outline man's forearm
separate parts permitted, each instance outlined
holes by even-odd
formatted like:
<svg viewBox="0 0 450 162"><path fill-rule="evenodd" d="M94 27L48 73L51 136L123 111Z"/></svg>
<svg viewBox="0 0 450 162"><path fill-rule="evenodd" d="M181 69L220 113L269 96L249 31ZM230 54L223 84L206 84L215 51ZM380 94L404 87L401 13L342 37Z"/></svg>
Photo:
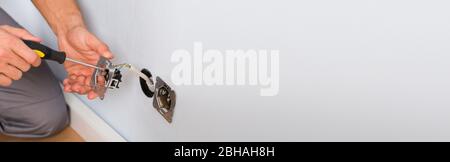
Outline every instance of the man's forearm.
<svg viewBox="0 0 450 162"><path fill-rule="evenodd" d="M55 34L58 36L63 35L69 30L75 27L80 26L84 27L85 25L81 13L77 4L75 0L32 0L34 4L45 18Z"/></svg>

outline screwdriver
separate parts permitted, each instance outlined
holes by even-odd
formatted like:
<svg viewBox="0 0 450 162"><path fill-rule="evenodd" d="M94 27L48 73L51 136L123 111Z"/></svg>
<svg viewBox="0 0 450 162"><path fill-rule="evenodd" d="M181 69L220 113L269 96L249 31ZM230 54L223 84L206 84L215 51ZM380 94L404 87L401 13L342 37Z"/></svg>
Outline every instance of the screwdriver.
<svg viewBox="0 0 450 162"><path fill-rule="evenodd" d="M27 40L23 40L23 42L37 54L41 59L52 60L62 64L66 61L68 61L86 66L98 69L100 69L104 70L104 68L99 67L80 61L72 59L68 57L67 57L66 53L61 51L57 51L42 44L37 42Z"/></svg>

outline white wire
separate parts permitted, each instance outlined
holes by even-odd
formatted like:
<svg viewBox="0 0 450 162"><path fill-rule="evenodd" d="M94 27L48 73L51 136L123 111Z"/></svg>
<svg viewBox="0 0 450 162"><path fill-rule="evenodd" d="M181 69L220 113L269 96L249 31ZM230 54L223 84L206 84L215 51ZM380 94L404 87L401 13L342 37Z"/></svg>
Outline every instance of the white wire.
<svg viewBox="0 0 450 162"><path fill-rule="evenodd" d="M148 76L143 73L142 72L131 65L129 64L120 64L113 66L116 67L119 69L123 67L129 68L128 69L136 74L141 78L145 80L147 85L150 90L150 91L155 92L155 87L154 82L150 80Z"/></svg>

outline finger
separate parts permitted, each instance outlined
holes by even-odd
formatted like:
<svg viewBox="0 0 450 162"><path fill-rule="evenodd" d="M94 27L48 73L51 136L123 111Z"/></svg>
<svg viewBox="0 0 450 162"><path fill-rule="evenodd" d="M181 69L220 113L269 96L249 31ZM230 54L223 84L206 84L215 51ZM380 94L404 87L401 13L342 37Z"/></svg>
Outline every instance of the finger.
<svg viewBox="0 0 450 162"><path fill-rule="evenodd" d="M73 84L74 80L73 82L73 78L72 80L70 75L65 79L64 79L63 83L66 84L70 85Z"/></svg>
<svg viewBox="0 0 450 162"><path fill-rule="evenodd" d="M80 90L79 93L80 94L85 95L83 94L87 94L90 90L91 91L89 87L82 85Z"/></svg>
<svg viewBox="0 0 450 162"><path fill-rule="evenodd" d="M92 68L86 68L79 70L80 74L78 75L90 76L94 73L94 69Z"/></svg>
<svg viewBox="0 0 450 162"><path fill-rule="evenodd" d="M85 86L87 91L93 91L92 87L90 86Z"/></svg>
<svg viewBox="0 0 450 162"><path fill-rule="evenodd" d="M91 87L87 85L83 85L82 87L84 91L84 93L89 93L87 92L92 91L92 88Z"/></svg>
<svg viewBox="0 0 450 162"><path fill-rule="evenodd" d="M88 90L82 88L81 90L80 88L80 92L79 90L78 94L83 95L87 94Z"/></svg>
<svg viewBox="0 0 450 162"><path fill-rule="evenodd" d="M70 66L70 65L66 67L66 71L67 70L69 74L73 75L77 75L77 76L81 75L86 76L90 76L94 73L93 72L94 69L89 67L85 67L81 65L76 65Z"/></svg>
<svg viewBox="0 0 450 162"><path fill-rule="evenodd" d="M77 83L71 85L72 88L71 89L75 92L79 94L86 94L88 90L88 88L84 85L80 84L77 80Z"/></svg>
<svg viewBox="0 0 450 162"><path fill-rule="evenodd" d="M85 83L84 84L90 87L91 85L91 79L90 78L92 77L89 77L85 79ZM89 79L88 80L88 78L89 78Z"/></svg>
<svg viewBox="0 0 450 162"><path fill-rule="evenodd" d="M77 79L77 83L81 85L84 85L85 81L85 77L83 76L78 76Z"/></svg>
<svg viewBox="0 0 450 162"><path fill-rule="evenodd" d="M97 76L97 79L98 83L105 85L106 83L105 84L106 80L105 76Z"/></svg>
<svg viewBox="0 0 450 162"><path fill-rule="evenodd" d="M71 87L71 85L69 83L70 80L66 78L67 79L64 79L63 83L65 93L66 92L72 92Z"/></svg>
<svg viewBox="0 0 450 162"><path fill-rule="evenodd" d="M6 25L2 26L1 27L1 28L7 31L7 32L16 36L23 39L28 40L39 42L42 42L42 39L38 37L34 36L26 30L21 28L17 28Z"/></svg>
<svg viewBox="0 0 450 162"><path fill-rule="evenodd" d="M91 91L93 91L93 90L90 86L86 86L84 87L85 89L85 94L87 94Z"/></svg>
<svg viewBox="0 0 450 162"><path fill-rule="evenodd" d="M6 76L10 78L11 79L15 80L19 80L22 76L22 72L13 66L9 65L5 66L0 69L0 73L1 73Z"/></svg>
<svg viewBox="0 0 450 162"><path fill-rule="evenodd" d="M85 77L83 76L78 76L77 80L77 84L81 86L80 90L79 88L79 93L82 94L86 94L89 90L88 86L84 84L85 82Z"/></svg>
<svg viewBox="0 0 450 162"><path fill-rule="evenodd" d="M94 91L90 91L87 96L89 100L92 100L98 97L98 96Z"/></svg>
<svg viewBox="0 0 450 162"><path fill-rule="evenodd" d="M70 80L72 81L76 81L77 75L70 75Z"/></svg>
<svg viewBox="0 0 450 162"><path fill-rule="evenodd" d="M31 67L31 65L29 64L24 60L16 54L12 54L7 57L9 57L7 61L7 63L17 68L23 72L27 72Z"/></svg>
<svg viewBox="0 0 450 162"><path fill-rule="evenodd" d="M81 72L79 67L74 67L73 69L69 69L67 70L72 72L69 72L73 75L79 76L80 74L81 76Z"/></svg>
<svg viewBox="0 0 450 162"><path fill-rule="evenodd" d="M63 82L64 85L68 85L69 83L69 79L64 79Z"/></svg>
<svg viewBox="0 0 450 162"><path fill-rule="evenodd" d="M83 82L80 82L78 79L79 76L75 75L71 75L63 81L64 86L64 90L67 92L75 92L79 94L86 94L90 89L84 85L83 84L84 80Z"/></svg>
<svg viewBox="0 0 450 162"><path fill-rule="evenodd" d="M12 80L8 77L7 77L4 75L0 74L0 86L6 86L4 87L9 86L12 84Z"/></svg>
<svg viewBox="0 0 450 162"><path fill-rule="evenodd" d="M114 56L110 50L109 49L103 52L99 52L102 56L108 59L113 59L114 57Z"/></svg>
<svg viewBox="0 0 450 162"><path fill-rule="evenodd" d="M110 52L109 48L106 44L101 41L96 37L92 35L93 36L89 37L91 39L88 39L87 43L90 48L94 50L102 56L109 59L112 59L113 57L112 53Z"/></svg>
<svg viewBox="0 0 450 162"><path fill-rule="evenodd" d="M13 52L19 56L23 59L28 63L33 65L35 67L39 66L41 62L41 60L35 52L33 51L21 41L19 40L13 43L13 49L12 47Z"/></svg>
<svg viewBox="0 0 450 162"><path fill-rule="evenodd" d="M70 78L67 78L67 82L70 86L71 85L77 84L77 79L76 81L77 76L75 75L71 75Z"/></svg>
<svg viewBox="0 0 450 162"><path fill-rule="evenodd" d="M77 93L79 93L81 88L82 87L78 84L75 84L71 86L71 90Z"/></svg>
<svg viewBox="0 0 450 162"><path fill-rule="evenodd" d="M64 67L68 73L68 74L72 74L76 72L79 68L79 65L78 65L74 63L69 61L65 61L64 63Z"/></svg>
<svg viewBox="0 0 450 162"><path fill-rule="evenodd" d="M73 92L71 88L71 85L64 85L64 91L70 93L72 93Z"/></svg>

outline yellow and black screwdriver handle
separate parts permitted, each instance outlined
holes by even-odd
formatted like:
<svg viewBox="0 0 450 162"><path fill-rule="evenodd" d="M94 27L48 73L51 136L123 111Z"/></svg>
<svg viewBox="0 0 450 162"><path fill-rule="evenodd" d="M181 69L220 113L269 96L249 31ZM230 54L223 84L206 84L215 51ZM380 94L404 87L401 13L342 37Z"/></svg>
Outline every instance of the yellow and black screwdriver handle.
<svg viewBox="0 0 450 162"><path fill-rule="evenodd" d="M23 40L23 42L37 54L41 59L52 60L62 64L65 62L66 58L66 54L65 52L57 51L48 47L37 42L27 40Z"/></svg>

